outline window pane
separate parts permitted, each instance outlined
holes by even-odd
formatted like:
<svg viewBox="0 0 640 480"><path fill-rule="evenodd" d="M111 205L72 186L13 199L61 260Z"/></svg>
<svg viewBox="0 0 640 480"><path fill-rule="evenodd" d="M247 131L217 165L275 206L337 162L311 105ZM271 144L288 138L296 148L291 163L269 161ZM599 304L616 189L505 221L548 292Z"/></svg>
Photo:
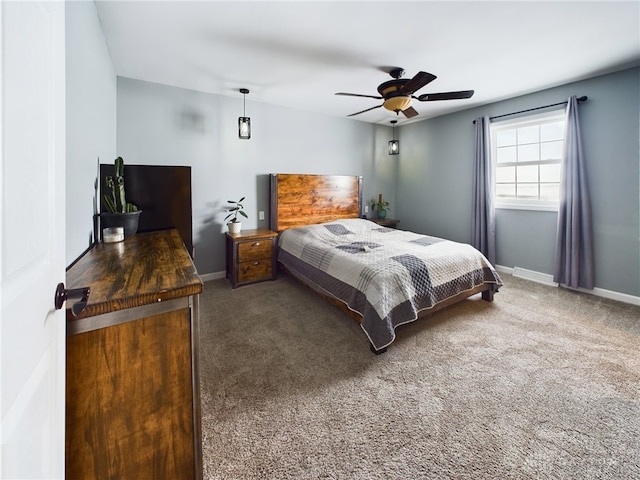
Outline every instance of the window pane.
<svg viewBox="0 0 640 480"><path fill-rule="evenodd" d="M561 176L561 164L546 164L544 165L540 165L540 182L560 182Z"/></svg>
<svg viewBox="0 0 640 480"><path fill-rule="evenodd" d="M497 163L501 163L514 162L516 161L516 147L502 147L497 149Z"/></svg>
<svg viewBox="0 0 640 480"><path fill-rule="evenodd" d="M538 183L532 184L521 184L519 183L517 187L517 195L519 199L532 200L538 200Z"/></svg>
<svg viewBox="0 0 640 480"><path fill-rule="evenodd" d="M511 145L516 145L516 129L511 129L509 130L505 130L497 131L496 136L496 145L499 147Z"/></svg>
<svg viewBox="0 0 640 480"><path fill-rule="evenodd" d="M535 125L531 126L518 128L518 144L530 143L539 142L539 125Z"/></svg>
<svg viewBox="0 0 640 480"><path fill-rule="evenodd" d="M547 201L559 201L560 183L545 183L540 185L540 200Z"/></svg>
<svg viewBox="0 0 640 480"><path fill-rule="evenodd" d="M540 141L562 140L564 135L564 121L559 121L540 125Z"/></svg>
<svg viewBox="0 0 640 480"><path fill-rule="evenodd" d="M562 153L562 149L563 141L554 141L552 142L540 143L541 160L561 159Z"/></svg>
<svg viewBox="0 0 640 480"><path fill-rule="evenodd" d="M516 148L518 148L518 162L524 162L539 161L539 144L535 144L525 145L520 145Z"/></svg>
<svg viewBox="0 0 640 480"><path fill-rule="evenodd" d="M515 182L516 178L515 177L515 166L503 166L496 168L496 182L499 183L511 182Z"/></svg>
<svg viewBox="0 0 640 480"><path fill-rule="evenodd" d="M530 166L517 166L517 180L520 184L520 182L538 182L538 165L534 165Z"/></svg>
<svg viewBox="0 0 640 480"><path fill-rule="evenodd" d="M561 169L565 122L560 110L543 113L537 113L512 120L504 120L490 125L492 146L491 150L495 180L494 185L498 205L507 207L519 202L524 206L536 209L538 205L545 208L552 204L559 204Z"/></svg>
<svg viewBox="0 0 640 480"><path fill-rule="evenodd" d="M496 194L497 198L503 199L510 198L515 198L516 192L515 184L496 184Z"/></svg>

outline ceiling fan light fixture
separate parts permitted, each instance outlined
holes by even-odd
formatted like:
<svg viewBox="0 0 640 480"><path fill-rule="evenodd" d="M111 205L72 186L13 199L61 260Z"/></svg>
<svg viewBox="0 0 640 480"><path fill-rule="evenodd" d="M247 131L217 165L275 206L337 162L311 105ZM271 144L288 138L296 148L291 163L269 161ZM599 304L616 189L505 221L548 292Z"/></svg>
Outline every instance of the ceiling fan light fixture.
<svg viewBox="0 0 640 480"><path fill-rule="evenodd" d="M393 68L389 73L393 80L389 80L379 85L376 89L381 96L377 96L340 92L335 95L373 98L383 100L383 103L367 109L348 115L350 117L357 115L382 107L397 114L402 112L404 116L409 119L419 115L419 112L411 106L412 98L421 101L430 101L465 99L469 98L474 94L473 90L445 92L440 93L424 94L417 96L413 96L416 92L437 78L435 75L424 71L420 71L410 79L403 79L404 70L400 68Z"/></svg>
<svg viewBox="0 0 640 480"><path fill-rule="evenodd" d="M395 112L403 111L411 105L411 96L395 96L385 100L383 105L385 109Z"/></svg>

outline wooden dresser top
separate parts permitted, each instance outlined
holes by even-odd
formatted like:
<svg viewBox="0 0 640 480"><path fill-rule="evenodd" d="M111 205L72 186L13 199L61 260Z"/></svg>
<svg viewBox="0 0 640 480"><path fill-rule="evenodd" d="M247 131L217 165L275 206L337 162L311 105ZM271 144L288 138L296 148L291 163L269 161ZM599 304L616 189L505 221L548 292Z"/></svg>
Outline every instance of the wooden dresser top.
<svg viewBox="0 0 640 480"><path fill-rule="evenodd" d="M177 230L165 230L155 232L139 233L121 242L97 244L78 260L66 273L66 289L90 287L91 291L86 308L76 317L71 316L70 309L76 299L67 300L67 320L78 319L198 294L202 292L203 284Z"/></svg>

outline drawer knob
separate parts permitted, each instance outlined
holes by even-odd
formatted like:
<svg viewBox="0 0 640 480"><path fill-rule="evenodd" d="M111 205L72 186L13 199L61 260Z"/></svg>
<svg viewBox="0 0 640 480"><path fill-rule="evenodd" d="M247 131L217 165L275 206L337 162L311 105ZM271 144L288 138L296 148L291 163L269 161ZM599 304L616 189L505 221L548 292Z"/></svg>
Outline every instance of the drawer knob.
<svg viewBox="0 0 640 480"><path fill-rule="evenodd" d="M255 266L259 265L260 262L258 261L254 261L253 264Z"/></svg>
<svg viewBox="0 0 640 480"><path fill-rule="evenodd" d="M251 245L254 246L260 246L260 242L255 242Z"/></svg>

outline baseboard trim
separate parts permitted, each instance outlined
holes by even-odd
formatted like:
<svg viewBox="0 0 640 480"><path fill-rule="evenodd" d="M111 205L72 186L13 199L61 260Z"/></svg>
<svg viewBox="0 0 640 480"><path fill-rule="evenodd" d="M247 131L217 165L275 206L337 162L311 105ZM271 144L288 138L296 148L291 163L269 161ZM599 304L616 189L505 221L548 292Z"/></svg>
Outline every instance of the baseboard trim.
<svg viewBox="0 0 640 480"><path fill-rule="evenodd" d="M509 274L515 277L521 278L554 287L559 287L558 283L554 282L552 275L525 269L518 267L510 267L495 265L498 272ZM640 297L596 287L592 290L580 288L575 289L571 288L573 290L614 300L634 305L640 306ZM563 288L570 288L563 285Z"/></svg>
<svg viewBox="0 0 640 480"><path fill-rule="evenodd" d="M200 275L201 280L204 282L214 280L222 279L226 277L226 272L224 271L219 271L221 272L216 272Z"/></svg>
<svg viewBox="0 0 640 480"><path fill-rule="evenodd" d="M581 289L583 288L574 289L581 292L588 293L603 297L638 306L640 306L640 297L599 288L595 287L593 290Z"/></svg>

